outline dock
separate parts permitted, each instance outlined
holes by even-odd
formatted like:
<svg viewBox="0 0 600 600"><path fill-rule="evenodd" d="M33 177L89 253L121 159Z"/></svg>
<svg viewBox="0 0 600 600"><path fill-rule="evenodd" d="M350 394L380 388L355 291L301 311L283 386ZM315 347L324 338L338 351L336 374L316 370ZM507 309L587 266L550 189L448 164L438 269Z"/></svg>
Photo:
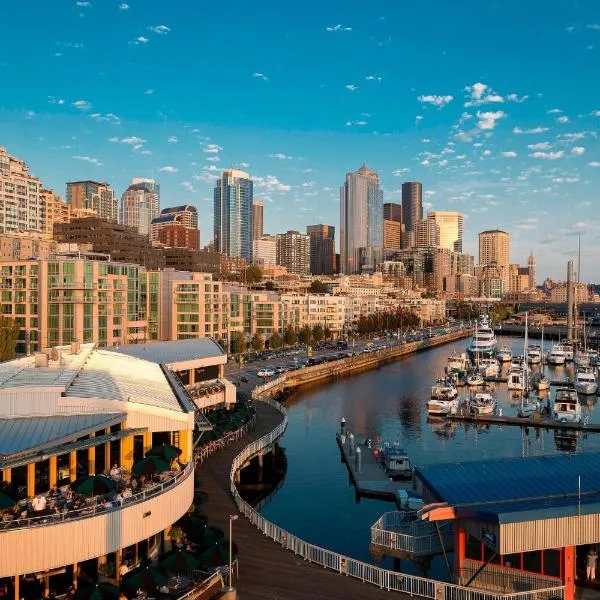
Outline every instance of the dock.
<svg viewBox="0 0 600 600"><path fill-rule="evenodd" d="M474 415L470 414L465 411L464 414L447 415L446 419L449 421L459 421L485 425L512 426L562 430L581 431L596 433L600 432L600 424L588 423L561 422L544 417L534 418L499 415Z"/></svg>

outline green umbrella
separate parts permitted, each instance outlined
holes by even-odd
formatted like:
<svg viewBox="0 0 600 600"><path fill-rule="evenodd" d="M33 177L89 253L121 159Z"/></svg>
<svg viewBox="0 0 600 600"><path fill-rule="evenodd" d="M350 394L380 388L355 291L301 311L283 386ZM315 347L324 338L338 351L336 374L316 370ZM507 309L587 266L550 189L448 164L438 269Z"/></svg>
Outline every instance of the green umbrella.
<svg viewBox="0 0 600 600"><path fill-rule="evenodd" d="M199 568L199 562L196 556L190 552L180 549L174 549L162 555L160 562L161 567L167 572L176 573L188 573L190 570Z"/></svg>
<svg viewBox="0 0 600 600"><path fill-rule="evenodd" d="M182 452L182 450L172 445L168 444L163 444L160 446L153 447L146 453L146 457L154 456L162 458L168 461L172 461L180 456Z"/></svg>
<svg viewBox="0 0 600 600"><path fill-rule="evenodd" d="M168 582L168 577L160 570L150 566L146 566L131 571L124 576L121 585L129 591L135 592L139 589L149 592L153 592Z"/></svg>
<svg viewBox="0 0 600 600"><path fill-rule="evenodd" d="M187 535L189 540L194 542L198 542L202 541L207 521L207 519L204 515L198 514L186 514L176 524L180 526Z"/></svg>
<svg viewBox="0 0 600 600"><path fill-rule="evenodd" d="M202 538L200 542L202 546L210 546L219 543L225 539L225 535L223 531L215 527L205 527L204 529Z"/></svg>
<svg viewBox="0 0 600 600"><path fill-rule="evenodd" d="M209 495L206 492L202 491L195 491L194 496L194 504L198 504L198 505L206 503L209 499Z"/></svg>
<svg viewBox="0 0 600 600"><path fill-rule="evenodd" d="M107 494L115 489L115 482L111 479L103 475L93 475L91 476L84 476L78 479L71 484L71 488L75 491L81 494L89 497Z"/></svg>
<svg viewBox="0 0 600 600"><path fill-rule="evenodd" d="M87 585L79 586L73 597L74 600L109 600L113 598L119 598L120 594L120 589L117 587L107 582L104 582L93 585Z"/></svg>
<svg viewBox="0 0 600 600"><path fill-rule="evenodd" d="M6 494L2 492L0 492L0 509L4 509L13 507L16 503L17 502L13 498Z"/></svg>
<svg viewBox="0 0 600 600"><path fill-rule="evenodd" d="M200 565L208 567L218 567L228 564L229 560L229 543L224 539L208 546L202 546L198 551L197 557ZM236 556L238 552L237 546L232 543L232 557Z"/></svg>
<svg viewBox="0 0 600 600"><path fill-rule="evenodd" d="M170 466L168 462L160 457L150 456L135 463L132 468L132 475L138 477L143 474L152 474L164 472L169 470Z"/></svg>

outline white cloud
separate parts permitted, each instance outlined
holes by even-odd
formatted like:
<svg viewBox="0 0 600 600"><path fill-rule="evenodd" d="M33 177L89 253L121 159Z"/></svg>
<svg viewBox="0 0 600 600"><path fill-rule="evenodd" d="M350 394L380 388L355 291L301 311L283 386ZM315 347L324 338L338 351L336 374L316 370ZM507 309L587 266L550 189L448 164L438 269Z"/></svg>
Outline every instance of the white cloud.
<svg viewBox="0 0 600 600"><path fill-rule="evenodd" d="M148 29L149 30L157 34L161 35L165 35L171 31L169 27L165 25L160 25L156 26L149 26Z"/></svg>
<svg viewBox="0 0 600 600"><path fill-rule="evenodd" d="M537 218L527 218L517 222L516 227L519 229L527 230L536 229L538 225L539 219Z"/></svg>
<svg viewBox="0 0 600 600"><path fill-rule="evenodd" d="M347 84L346 86L345 84L345 89L346 89L352 92L356 91L360 88L354 84Z"/></svg>
<svg viewBox="0 0 600 600"><path fill-rule="evenodd" d="M30 120L34 118L36 113L34 111L30 110L28 110L25 115L25 119Z"/></svg>
<svg viewBox="0 0 600 600"><path fill-rule="evenodd" d="M564 115L559 117L558 116L557 122L562 124L569 123L570 121L569 117Z"/></svg>
<svg viewBox="0 0 600 600"><path fill-rule="evenodd" d="M442 108L449 104L454 98L452 95L422 95L418 97L418 101L422 103L427 103Z"/></svg>
<svg viewBox="0 0 600 600"><path fill-rule="evenodd" d="M251 167L250 166L250 164L246 162L242 162L241 164L240 162L240 167L245 168Z"/></svg>
<svg viewBox="0 0 600 600"><path fill-rule="evenodd" d="M496 92L489 85L479 82L478 82L470 86L467 86L463 89L469 94L467 100L464 104L465 107L478 106L482 104L512 102L521 103L528 99L528 95L519 96L518 94L512 93L504 97Z"/></svg>
<svg viewBox="0 0 600 600"><path fill-rule="evenodd" d="M168 137L167 142L171 144L175 144L179 141L177 136L176 136L173 135Z"/></svg>
<svg viewBox="0 0 600 600"><path fill-rule="evenodd" d="M588 162L588 166L593 167L600 167L600 161L593 161L589 163Z"/></svg>
<svg viewBox="0 0 600 600"><path fill-rule="evenodd" d="M272 175L268 175L265 177L254 177L253 180L258 188L268 192L289 192L292 188L292 186L283 183L276 177Z"/></svg>
<svg viewBox="0 0 600 600"><path fill-rule="evenodd" d="M550 160L555 160L563 157L564 151L560 150L560 151L549 152L545 152L537 151L530 155L531 157L536 158Z"/></svg>
<svg viewBox="0 0 600 600"><path fill-rule="evenodd" d="M576 146L571 149L571 154L577 155L581 155L585 153L586 150L585 147L580 146Z"/></svg>
<svg viewBox="0 0 600 600"><path fill-rule="evenodd" d="M551 144L548 142L541 142L537 143L528 145L529 150L548 150L551 148Z"/></svg>
<svg viewBox="0 0 600 600"><path fill-rule="evenodd" d="M212 155L214 156L210 156L205 160L212 162L220 162L220 159L218 155Z"/></svg>
<svg viewBox="0 0 600 600"><path fill-rule="evenodd" d="M127 3L123 2L121 2L118 7L120 11L121 10L128 10L130 7Z"/></svg>
<svg viewBox="0 0 600 600"><path fill-rule="evenodd" d="M596 117L600 117L600 110L595 110L590 113L590 115Z"/></svg>
<svg viewBox="0 0 600 600"><path fill-rule="evenodd" d="M565 142L571 142L583 139L585 138L588 132L578 132L559 134L557 138Z"/></svg>
<svg viewBox="0 0 600 600"><path fill-rule="evenodd" d="M513 151L503 151L505 152L501 152L501 156L502 156L506 158L514 158L518 156L517 152Z"/></svg>
<svg viewBox="0 0 600 600"><path fill-rule="evenodd" d="M367 121L359 120L355 120L357 121L348 121L346 122L346 126L365 126L368 124Z"/></svg>
<svg viewBox="0 0 600 600"><path fill-rule="evenodd" d="M492 151L488 149L489 150L484 150L483 152L483 156L490 156L492 153Z"/></svg>
<svg viewBox="0 0 600 600"><path fill-rule="evenodd" d="M203 152L207 153L211 153L215 154L220 152L224 149L222 147L216 144L208 144L203 148Z"/></svg>
<svg viewBox="0 0 600 600"><path fill-rule="evenodd" d="M93 113L89 115L93 119L98 122L106 122L114 124L121 124L121 120L118 116L113 113L108 113L104 115L100 113Z"/></svg>
<svg viewBox="0 0 600 600"><path fill-rule="evenodd" d="M65 102L64 99L57 98L53 96L48 96L48 103L52 104L63 105L64 105Z"/></svg>
<svg viewBox="0 0 600 600"><path fill-rule="evenodd" d="M129 136L121 138L117 137L111 137L109 140L110 142L131 145L139 145L145 143L145 139L135 136Z"/></svg>
<svg viewBox="0 0 600 600"><path fill-rule="evenodd" d="M277 153L273 154L268 154L269 158L281 160L293 160L294 158L295 157L282 153Z"/></svg>
<svg viewBox="0 0 600 600"><path fill-rule="evenodd" d="M512 102L521 103L528 99L530 95L524 95L520 97L516 94L514 93L510 93L506 98L507 100Z"/></svg>
<svg viewBox="0 0 600 600"><path fill-rule="evenodd" d="M72 106L80 110L84 110L86 111L91 109L92 108L92 104L86 100L77 100L72 103Z"/></svg>
<svg viewBox="0 0 600 600"><path fill-rule="evenodd" d="M91 7L91 2L82 0L80 0L75 3L77 5L75 6L86 8Z"/></svg>
<svg viewBox="0 0 600 600"><path fill-rule="evenodd" d="M600 24L594 23L595 24L590 24L586 25L586 28L589 29L593 30L600 31Z"/></svg>
<svg viewBox="0 0 600 600"><path fill-rule="evenodd" d="M164 166L159 169L160 172L173 173L177 173L178 171L179 170L175 167L168 165L166 166Z"/></svg>
<svg viewBox="0 0 600 600"><path fill-rule="evenodd" d="M304 182L302 184L303 189L304 188L312 188L316 185L316 181L312 180Z"/></svg>
<svg viewBox="0 0 600 600"><path fill-rule="evenodd" d="M218 176L211 173L205 172L203 174L197 175L192 176L192 179L205 183L212 183L218 179Z"/></svg>
<svg viewBox="0 0 600 600"><path fill-rule="evenodd" d="M514 127L513 129L513 133L516 134L539 134L547 132L550 129L546 127L538 127L530 129L524 130L518 127Z"/></svg>
<svg viewBox="0 0 600 600"><path fill-rule="evenodd" d="M477 116L479 120L477 123L477 128L484 130L489 130L494 129L498 120L506 117L508 115L503 111L494 111L482 112L478 111Z"/></svg>
<svg viewBox="0 0 600 600"><path fill-rule="evenodd" d="M137 45L147 44L149 42L149 38L142 36L138 36L136 39L131 42L132 44Z"/></svg>
<svg viewBox="0 0 600 600"><path fill-rule="evenodd" d="M99 161L99 159L88 156L85 156L77 155L72 157L73 159L85 162L92 164L96 166L101 166L104 164L103 163Z"/></svg>
<svg viewBox="0 0 600 600"><path fill-rule="evenodd" d="M145 95L153 95L154 93L154 89L148 89L142 93Z"/></svg>
<svg viewBox="0 0 600 600"><path fill-rule="evenodd" d="M554 108L547 111L547 114L560 114L563 112L562 110L557 108Z"/></svg>
<svg viewBox="0 0 600 600"><path fill-rule="evenodd" d="M204 171L215 172L220 170L218 167L212 164L211 165L207 165L203 167Z"/></svg>
<svg viewBox="0 0 600 600"><path fill-rule="evenodd" d="M188 181L182 181L180 185L185 188L188 192L193 192L195 191L192 183Z"/></svg>
<svg viewBox="0 0 600 600"><path fill-rule="evenodd" d="M378 75L369 75L365 77L365 80L370 81L375 81L380 82L382 81L382 77Z"/></svg>
<svg viewBox="0 0 600 600"><path fill-rule="evenodd" d="M268 77L264 74L259 72L254 72L252 76L253 78L257 78L261 79L265 81L268 81Z"/></svg>
<svg viewBox="0 0 600 600"><path fill-rule="evenodd" d="M576 183L580 181L580 177L555 177L551 179L553 183Z"/></svg>
<svg viewBox="0 0 600 600"><path fill-rule="evenodd" d="M416 115L415 119L417 122L424 119L424 116L422 115Z"/></svg>
<svg viewBox="0 0 600 600"><path fill-rule="evenodd" d="M337 24L335 25L326 27L326 31L331 32L348 31L352 31L352 28L347 26L343 26L342 24Z"/></svg>

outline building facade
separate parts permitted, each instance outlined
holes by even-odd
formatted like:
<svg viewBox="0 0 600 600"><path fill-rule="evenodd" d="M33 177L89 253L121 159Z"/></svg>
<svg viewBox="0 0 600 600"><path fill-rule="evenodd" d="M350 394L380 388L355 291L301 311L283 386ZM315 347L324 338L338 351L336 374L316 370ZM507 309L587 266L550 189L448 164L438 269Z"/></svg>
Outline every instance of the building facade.
<svg viewBox="0 0 600 600"><path fill-rule="evenodd" d="M402 185L402 221L406 232L414 232L418 223L423 219L422 184L419 182L404 182Z"/></svg>
<svg viewBox="0 0 600 600"><path fill-rule="evenodd" d="M358 171L347 173L345 183L340 189L340 250L341 272L347 274L374 271L377 263L381 261L383 248L383 191L380 187L380 181L379 176L364 164Z"/></svg>
<svg viewBox="0 0 600 600"><path fill-rule="evenodd" d="M199 250L200 246L200 232L198 229L185 227L176 223L172 224L164 225L159 229L157 242L165 246L173 248L185 248L195 250Z"/></svg>
<svg viewBox="0 0 600 600"><path fill-rule="evenodd" d="M508 233L500 230L488 230L479 233L479 265L482 266L493 264L503 267L508 267L510 263L510 237Z"/></svg>
<svg viewBox="0 0 600 600"><path fill-rule="evenodd" d="M384 220L393 221L397 222L402 224L402 208L401 204L393 203L383 203L383 216Z"/></svg>
<svg viewBox="0 0 600 600"><path fill-rule="evenodd" d="M384 249L400 249L401 243L402 226L400 222L393 220L384 219L384 228L383 245Z"/></svg>
<svg viewBox="0 0 600 600"><path fill-rule="evenodd" d="M252 211L253 215L252 220L252 239L257 240L263 237L264 231L264 203L256 198L252 203Z"/></svg>
<svg viewBox="0 0 600 600"><path fill-rule="evenodd" d="M460 212L448 211L433 211L428 213L427 219L435 221L439 227L440 233L440 237L439 246L453 252L462 252L463 244L463 217Z"/></svg>
<svg viewBox="0 0 600 600"><path fill-rule="evenodd" d="M440 227L436 221L429 219L422 219L417 223L415 233L415 245L420 248L425 247L440 247Z"/></svg>
<svg viewBox="0 0 600 600"><path fill-rule="evenodd" d="M71 217L70 208L64 201L51 190L41 189L42 201L42 213L43 233L50 237L53 237L53 231L54 223L60 223L69 222Z"/></svg>
<svg viewBox="0 0 600 600"><path fill-rule="evenodd" d="M276 264L286 267L288 272L300 275L306 275L310 274L310 237L297 231L289 231L283 234L277 234L276 239Z"/></svg>
<svg viewBox="0 0 600 600"><path fill-rule="evenodd" d="M152 223L152 240L158 240L158 231L161 226L168 224L177 224L187 228L198 229L199 224L197 208L194 205L189 204L172 207L162 209L159 215L153 218Z"/></svg>
<svg viewBox="0 0 600 600"><path fill-rule="evenodd" d="M277 263L277 243L276 236L263 235L262 237L253 240L253 260L254 264L264 267L274 267Z"/></svg>
<svg viewBox="0 0 600 600"><path fill-rule="evenodd" d="M57 249L57 242L43 234L31 232L26 232L22 233L10 233L0 234L0 262L5 261L27 260L35 258L46 258L50 255L55 253Z"/></svg>
<svg viewBox="0 0 600 600"><path fill-rule="evenodd" d="M119 223L135 228L140 235L151 236L151 223L155 215L154 214L157 202L156 195L148 190L141 184L131 184L122 195L119 210Z"/></svg>
<svg viewBox="0 0 600 600"><path fill-rule="evenodd" d="M160 214L160 185L154 179L144 178L132 178L132 184L140 187L146 190L153 195L153 200L151 204L151 210L152 218L154 218Z"/></svg>
<svg viewBox="0 0 600 600"><path fill-rule="evenodd" d="M307 226L307 234L310 240L310 272L314 275L332 275L335 271L335 228L332 226L319 224Z"/></svg>
<svg viewBox="0 0 600 600"><path fill-rule="evenodd" d="M117 222L118 214L118 203L114 192L108 183L85 180L87 181L69 182L67 184L66 200L72 211L81 209L93 211L97 217L112 222Z"/></svg>

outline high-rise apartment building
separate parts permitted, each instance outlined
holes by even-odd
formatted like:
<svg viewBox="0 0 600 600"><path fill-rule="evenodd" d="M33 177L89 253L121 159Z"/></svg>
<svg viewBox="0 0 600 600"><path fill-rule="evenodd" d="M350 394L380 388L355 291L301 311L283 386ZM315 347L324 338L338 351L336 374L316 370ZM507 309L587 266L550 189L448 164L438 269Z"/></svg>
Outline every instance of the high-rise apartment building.
<svg viewBox="0 0 600 600"><path fill-rule="evenodd" d="M376 263L382 259L383 243L383 191L380 187L380 181L379 176L364 164L358 171L347 173L345 183L340 189L340 250L341 272L345 274L352 274L364 271L374 271Z"/></svg>
<svg viewBox="0 0 600 600"><path fill-rule="evenodd" d="M415 231L417 225L423 218L422 187L422 183L418 182L404 182L402 185L402 222L407 232Z"/></svg>
<svg viewBox="0 0 600 600"><path fill-rule="evenodd" d="M185 247L197 250L200 246L200 233L198 227L198 215L196 207L190 204L166 208L161 211L160 215L152 219L151 224L151 241L158 242L167 245L177 244L173 247ZM173 229L180 227L182 231ZM161 230L167 229L167 232Z"/></svg>
<svg viewBox="0 0 600 600"><path fill-rule="evenodd" d="M439 246L453 252L462 252L463 238L463 217L460 212L448 211L433 211L427 214L427 219L435 221L438 225L440 230L440 237Z"/></svg>
<svg viewBox="0 0 600 600"><path fill-rule="evenodd" d="M402 208L401 204L393 203L383 203L383 216L384 220L393 221L397 222L402 224Z"/></svg>
<svg viewBox="0 0 600 600"><path fill-rule="evenodd" d="M117 222L118 210L118 203L114 192L108 183L85 180L87 181L68 182L67 187L66 200L72 211L77 210L92 210L100 218L113 222Z"/></svg>
<svg viewBox="0 0 600 600"><path fill-rule="evenodd" d="M264 229L264 204L262 201L255 199L252 203L252 211L253 215L252 220L252 240L258 240L263 237Z"/></svg>
<svg viewBox="0 0 600 600"><path fill-rule="evenodd" d="M120 204L119 219L119 223L135 228L140 234L150 236L151 232L151 224L156 204L156 197L155 193L148 191L145 187L140 184L131 184L122 195Z"/></svg>
<svg viewBox="0 0 600 600"><path fill-rule="evenodd" d="M436 221L429 219L423 219L416 224L415 237L416 247L440 247L440 228Z"/></svg>
<svg viewBox="0 0 600 600"><path fill-rule="evenodd" d="M132 185L139 186L154 195L151 207L152 219L158 216L160 212L160 185L154 179L142 178L132 178Z"/></svg>
<svg viewBox="0 0 600 600"><path fill-rule="evenodd" d="M307 226L307 234L310 239L310 272L314 275L332 275L335 271L335 228L332 226L319 224Z"/></svg>
<svg viewBox="0 0 600 600"><path fill-rule="evenodd" d="M282 234L277 234L276 239L276 258L277 264L286 267L289 273L305 275L310 273L310 237L297 231L289 231Z"/></svg>
<svg viewBox="0 0 600 600"><path fill-rule="evenodd" d="M493 264L508 269L510 262L510 238L509 233L497 229L495 230L487 230L479 233L479 266L487 266Z"/></svg>
<svg viewBox="0 0 600 600"><path fill-rule="evenodd" d="M214 191L214 236L215 250L228 255L243 258L250 262L252 261L253 207L253 182L247 173L234 169L224 170L220 179L218 179Z"/></svg>
<svg viewBox="0 0 600 600"><path fill-rule="evenodd" d="M267 267L274 267L277 263L277 243L276 236L264 235L259 239L253 239L253 262L257 265Z"/></svg>
<svg viewBox="0 0 600 600"><path fill-rule="evenodd" d="M55 223L62 223L69 222L71 217L69 205L62 201L62 199L51 190L41 189L42 201L42 211L43 233L49 236L53 236L53 228Z"/></svg>
<svg viewBox="0 0 600 600"><path fill-rule="evenodd" d="M383 245L384 249L400 249L401 245L401 240L402 226L400 222L393 220L384 219L384 238Z"/></svg>
<svg viewBox="0 0 600 600"><path fill-rule="evenodd" d="M25 162L7 153L5 149L0 146L0 233L32 231L40 232L44 231L43 212L42 184L39 179L29 174L29 168Z"/></svg>

